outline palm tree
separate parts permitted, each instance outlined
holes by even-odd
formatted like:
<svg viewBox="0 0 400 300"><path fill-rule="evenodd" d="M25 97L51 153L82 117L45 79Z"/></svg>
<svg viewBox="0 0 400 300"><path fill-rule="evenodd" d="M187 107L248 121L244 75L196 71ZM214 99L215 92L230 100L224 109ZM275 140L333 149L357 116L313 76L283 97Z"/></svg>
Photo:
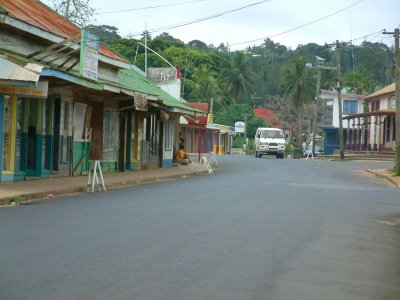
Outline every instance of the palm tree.
<svg viewBox="0 0 400 300"><path fill-rule="evenodd" d="M311 77L307 76L307 69L305 65L306 63L304 57L296 57L293 63L294 67L287 70L284 74L285 96L289 101L290 106L294 109L298 122L299 135L302 133L302 122L304 110L305 105L310 103L313 96L314 90L314 81Z"/></svg>
<svg viewBox="0 0 400 300"><path fill-rule="evenodd" d="M235 52L228 62L226 60L220 74L220 79L228 95L231 96L235 103L238 103L240 99L244 99L248 94L251 89L249 88L254 84L253 77L254 79L254 74L251 68L251 65L248 59L243 52Z"/></svg>
<svg viewBox="0 0 400 300"><path fill-rule="evenodd" d="M360 71L351 71L347 73L343 76L343 85L354 93L360 95L364 94L368 94L372 89L371 89L375 84L374 79L373 81L372 75L367 75L367 73L362 70L358 70Z"/></svg>
<svg viewBox="0 0 400 300"><path fill-rule="evenodd" d="M218 94L218 88L216 80L216 73L212 70L206 65L202 65L199 67L195 67L192 77L193 79L192 83L193 89L189 96L191 98L198 101L210 103L210 99L214 97Z"/></svg>

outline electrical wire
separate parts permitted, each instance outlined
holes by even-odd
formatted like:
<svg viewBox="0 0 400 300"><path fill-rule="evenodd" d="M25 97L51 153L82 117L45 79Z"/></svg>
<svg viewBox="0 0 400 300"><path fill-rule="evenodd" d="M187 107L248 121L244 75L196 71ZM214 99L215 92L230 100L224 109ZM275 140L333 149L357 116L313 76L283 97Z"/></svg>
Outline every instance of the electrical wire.
<svg viewBox="0 0 400 300"><path fill-rule="evenodd" d="M94 14L98 15L105 14L117 13L133 11L144 10L157 8L173 6L178 5L192 3L199 2L203 2L208 0L194 0L196 1L191 1L176 3L167 4L161 5L153 6L138 8L129 9L112 11L104 12L100 12Z"/></svg>
<svg viewBox="0 0 400 300"><path fill-rule="evenodd" d="M317 19L299 26L293 28L283 32L273 35L267 37L261 38L256 39L238 43L230 44L230 46L234 46L244 44L262 40L266 40L266 39L275 37L286 34L290 32L294 31L307 26L323 20L328 18L339 13L348 9L364 1L362 0L360 0L344 8L334 12L321 18Z"/></svg>
<svg viewBox="0 0 400 300"><path fill-rule="evenodd" d="M155 28L146 31L149 33L153 33L155 32L167 30L185 26L204 21L215 18L235 12L241 10L257 5L267 2L272 1L270 0L264 0L258 2L252 3L248 5L237 8L212 15L209 16L196 19L187 21L182 23L175 24L167 26ZM144 33L142 32L136 32L138 33L133 33L126 36L124 36L129 38L134 36L141 35Z"/></svg>

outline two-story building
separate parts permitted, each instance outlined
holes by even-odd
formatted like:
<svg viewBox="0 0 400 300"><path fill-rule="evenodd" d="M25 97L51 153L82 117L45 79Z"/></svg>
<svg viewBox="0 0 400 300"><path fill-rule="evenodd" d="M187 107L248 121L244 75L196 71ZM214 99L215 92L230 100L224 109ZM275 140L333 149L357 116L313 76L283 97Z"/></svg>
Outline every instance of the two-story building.
<svg viewBox="0 0 400 300"><path fill-rule="evenodd" d="M319 127L322 128L325 134L324 149L324 154L328 155L333 154L336 150L340 149L339 132L339 122L342 122L343 128L344 143L347 142L347 146L349 145L348 141L350 136L354 136L359 129L351 126L346 122L339 120L339 114L338 95L336 91L322 90L320 96L322 104L322 119L319 124ZM361 113L365 110L364 105L365 96L347 93L341 93L342 103L342 114L344 118L350 115Z"/></svg>
<svg viewBox="0 0 400 300"><path fill-rule="evenodd" d="M347 121L348 134L347 135L347 151L363 151L386 152L393 152L395 148L395 138L396 134L395 127L395 114L396 110L395 101L395 83L379 90L365 98L365 110L361 112L355 113L344 117L343 119Z"/></svg>

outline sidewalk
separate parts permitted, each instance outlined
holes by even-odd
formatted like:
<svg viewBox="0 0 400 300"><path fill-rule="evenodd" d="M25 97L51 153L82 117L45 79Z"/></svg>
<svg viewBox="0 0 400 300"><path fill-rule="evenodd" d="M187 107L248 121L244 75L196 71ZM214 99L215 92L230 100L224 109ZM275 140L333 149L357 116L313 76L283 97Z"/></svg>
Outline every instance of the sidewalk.
<svg viewBox="0 0 400 300"><path fill-rule="evenodd" d="M11 198L16 196L20 197L22 202L38 199L49 198L62 195L87 192L87 188L88 176L79 176L75 177L62 177L34 180L30 181L0 182L0 206L5 205L9 205ZM140 171L131 171L111 173L104 173L104 180L106 189L125 187L148 183L167 181L194 176L200 174L208 174L207 166L203 165L199 166L196 162L186 166L180 165L176 167L170 168Z"/></svg>
<svg viewBox="0 0 400 300"><path fill-rule="evenodd" d="M394 187L399 188L400 186L400 176L395 176L395 172L393 170L387 169L367 169L365 171L378 177L383 179L390 185Z"/></svg>

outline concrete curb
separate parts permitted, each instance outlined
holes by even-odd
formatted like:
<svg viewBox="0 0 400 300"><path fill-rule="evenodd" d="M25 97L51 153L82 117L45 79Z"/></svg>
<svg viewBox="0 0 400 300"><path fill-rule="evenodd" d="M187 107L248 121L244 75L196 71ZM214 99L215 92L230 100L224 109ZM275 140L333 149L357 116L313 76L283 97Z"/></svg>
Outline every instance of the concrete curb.
<svg viewBox="0 0 400 300"><path fill-rule="evenodd" d="M375 172L375 171L368 169L365 171L376 176L385 180L389 181L394 187L399 188L399 184L389 176Z"/></svg>
<svg viewBox="0 0 400 300"><path fill-rule="evenodd" d="M161 176L150 178L135 179L121 182L117 183L114 183L106 184L106 189L114 189L118 188L129 187L138 185L154 183L159 182L174 181L172 180L183 179L188 177L192 177L208 173L207 171L203 171L199 173L195 172L194 172L182 174L178 174ZM85 193L86 191L86 187L84 191Z"/></svg>
<svg viewBox="0 0 400 300"><path fill-rule="evenodd" d="M0 197L0 206L9 207L10 201L13 197L17 197L21 198L21 202L29 202L37 200L47 199L51 199L55 197L66 195L83 193L87 193L87 187L85 183L84 185L80 186L75 186L66 188L52 189L47 189L43 191L37 192L24 192L19 194L11 195L13 196ZM153 177L131 179L125 181L106 183L106 189L113 189L136 186L136 185L149 184L159 182L173 181L174 180L208 174L208 170L203 170L199 172L198 171L179 174L165 175L160 175Z"/></svg>

